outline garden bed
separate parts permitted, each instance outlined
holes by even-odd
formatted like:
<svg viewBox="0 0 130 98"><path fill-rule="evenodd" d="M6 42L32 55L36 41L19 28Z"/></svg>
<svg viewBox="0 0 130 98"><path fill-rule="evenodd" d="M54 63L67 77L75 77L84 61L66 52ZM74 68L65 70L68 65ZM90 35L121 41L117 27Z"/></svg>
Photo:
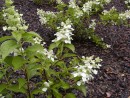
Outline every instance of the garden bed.
<svg viewBox="0 0 130 98"><path fill-rule="evenodd" d="M87 83L87 94L86 98L128 98L130 95L130 28L122 25L120 26L113 26L109 25L105 26L99 25L96 28L96 33L101 37L102 37L107 44L111 45L111 48L107 49L103 49L97 46L93 43L90 41L77 41L73 40L72 44L74 44L76 48L76 52L81 56L89 56L94 55L99 57L103 59L102 64L103 65L100 70L98 74L94 76L95 78ZM19 12L23 14L23 18L29 25L29 31L34 31L41 35L44 39L47 44L50 44L51 40L55 39L54 38L54 32L42 26L39 20L37 13L37 8L39 8L48 11L56 11L56 10L53 6L47 5L38 6L33 3L32 0L14 0L14 4L17 10L18 8ZM109 9L113 6L114 6L120 11L125 11L126 7L124 3L122 3L122 0L113 0L110 4L105 7L105 9ZM2 25L0 28L0 37L7 35L10 35L6 32L2 31ZM4 4L3 0L1 0L0 3L0 9L2 9L2 5ZM81 97L79 92L75 92L79 97L77 98L83 98L81 94ZM16 98L24 98L19 96L14 97ZM38 98L42 98L44 97L40 97Z"/></svg>

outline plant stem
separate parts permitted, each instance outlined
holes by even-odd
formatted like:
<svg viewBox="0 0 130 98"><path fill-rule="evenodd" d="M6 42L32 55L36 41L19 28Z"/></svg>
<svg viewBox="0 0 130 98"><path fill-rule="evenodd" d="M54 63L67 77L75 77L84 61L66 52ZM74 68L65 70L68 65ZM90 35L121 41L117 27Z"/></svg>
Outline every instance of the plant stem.
<svg viewBox="0 0 130 98"><path fill-rule="evenodd" d="M26 68L25 69L25 75L27 82L27 89L28 93L27 94L28 98L31 98L31 94L29 84L29 79Z"/></svg>

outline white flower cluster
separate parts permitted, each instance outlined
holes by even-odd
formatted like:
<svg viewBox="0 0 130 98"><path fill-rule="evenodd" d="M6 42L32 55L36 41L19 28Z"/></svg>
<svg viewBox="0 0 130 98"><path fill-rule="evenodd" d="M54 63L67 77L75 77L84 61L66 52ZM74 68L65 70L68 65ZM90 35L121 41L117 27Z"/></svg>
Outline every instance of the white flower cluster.
<svg viewBox="0 0 130 98"><path fill-rule="evenodd" d="M56 17L55 13L56 15L56 12L46 11L42 11L44 10L37 9L37 14L39 15L40 21L42 25L46 24L51 18L55 18Z"/></svg>
<svg viewBox="0 0 130 98"><path fill-rule="evenodd" d="M93 20L90 21L92 21L89 26L89 28L93 29L94 30L95 30L96 24L95 20L96 21L94 18Z"/></svg>
<svg viewBox="0 0 130 98"><path fill-rule="evenodd" d="M44 86L46 87L42 88L43 93L44 92L46 92L48 88L49 88L52 83L51 81L47 82L44 82Z"/></svg>
<svg viewBox="0 0 130 98"><path fill-rule="evenodd" d="M119 19L126 20L126 19L130 19L130 10L127 10L123 13L119 14Z"/></svg>
<svg viewBox="0 0 130 98"><path fill-rule="evenodd" d="M34 37L36 38L33 38L35 44L41 44L43 47L46 43L41 41L43 40L38 37Z"/></svg>
<svg viewBox="0 0 130 98"><path fill-rule="evenodd" d="M57 27L58 32L55 34L53 34L57 37L53 40L51 41L54 42L61 41L66 43L71 44L72 37L71 36L73 35L72 32L74 29L72 28L72 24L70 20L68 18L65 22L61 22L61 27Z"/></svg>
<svg viewBox="0 0 130 98"><path fill-rule="evenodd" d="M6 26L3 27L3 29L4 31L9 30L15 31L20 30L26 30L29 28L27 27L29 26L25 25L25 22L22 18L23 14L19 14L17 9L15 12L15 7L13 6L11 6L3 10L4 13L3 16L6 21L7 25L8 23L8 27Z"/></svg>
<svg viewBox="0 0 130 98"><path fill-rule="evenodd" d="M43 50L38 50L37 52L45 55L46 57L47 55L47 58L52 60L54 63L54 60L56 57L54 54L53 50L48 51L45 47ZM44 46L45 42L42 43L42 40L40 38L36 37L33 39L35 44L39 44L43 46Z"/></svg>
<svg viewBox="0 0 130 98"><path fill-rule="evenodd" d="M73 8L74 10L74 16L77 18L81 17L82 15L83 17L83 12L79 7L79 5L78 7L74 1L70 1L69 4L69 8Z"/></svg>
<svg viewBox="0 0 130 98"><path fill-rule="evenodd" d="M89 1L84 4L83 5L82 10L86 13L88 14L92 11L93 5L101 5L99 6L103 7L103 3L101 1L103 0L94 0L96 1L92 0L94 1ZM111 2L111 0L104 0L104 3L107 4Z"/></svg>
<svg viewBox="0 0 130 98"><path fill-rule="evenodd" d="M82 58L83 64L80 64L74 68L77 70L72 73L73 77L81 77L82 79L77 82L77 85L80 86L80 85L85 83L86 82L87 82L91 79L93 79L92 73L95 74L97 74L97 70L94 68L100 68L101 66L102 65L98 63L102 61L103 60L99 59L99 57L94 59L94 57L92 56L88 57L84 57L84 55Z"/></svg>

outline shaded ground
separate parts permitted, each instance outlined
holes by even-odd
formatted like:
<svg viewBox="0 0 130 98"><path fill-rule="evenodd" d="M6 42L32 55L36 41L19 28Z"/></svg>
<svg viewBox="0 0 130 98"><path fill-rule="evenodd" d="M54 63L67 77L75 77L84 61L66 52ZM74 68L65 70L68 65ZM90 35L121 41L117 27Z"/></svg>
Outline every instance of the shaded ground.
<svg viewBox="0 0 130 98"><path fill-rule="evenodd" d="M102 37L106 43L110 44L112 48L105 50L95 46L93 43L89 42L83 43L77 42L73 42L77 50L77 54L87 56L93 55L98 56L103 59L102 65L103 65L101 69L99 70L99 74L95 76L95 79L91 81L87 84L88 88L87 97L85 98L128 98L129 95L130 97L130 28L122 26L104 26L98 25L96 29L96 33ZM52 37L53 32L47 29L40 24L38 17L36 14L37 10L37 8L41 8L45 10L51 10L55 11L56 9L52 7L47 5L39 6L35 5L31 0L14 0L15 2L14 4L19 11L19 12L24 14L23 17L27 22L30 26L29 25L29 30L35 31L41 35L45 40L48 44L53 39L53 35ZM104 8L109 9L113 6L115 6L119 11L123 11L127 9L124 5L123 0L113 0L113 2ZM2 31L1 28L3 27L0 27L0 36L4 36L8 33ZM3 3L3 2L4 1L0 0L0 10ZM81 93L77 93L79 97L77 98L84 98L79 94Z"/></svg>

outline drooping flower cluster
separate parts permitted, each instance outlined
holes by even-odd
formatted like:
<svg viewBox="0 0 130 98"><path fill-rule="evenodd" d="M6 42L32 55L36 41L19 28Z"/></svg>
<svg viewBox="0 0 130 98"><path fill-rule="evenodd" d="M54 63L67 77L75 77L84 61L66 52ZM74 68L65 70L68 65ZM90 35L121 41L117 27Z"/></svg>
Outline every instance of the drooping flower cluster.
<svg viewBox="0 0 130 98"><path fill-rule="evenodd" d="M76 71L72 72L73 77L81 77L81 81L80 79L77 83L78 87L79 86L85 83L86 81L87 83L90 79L94 79L93 78L92 74L97 74L98 70L97 72L96 68L100 68L101 66L102 65L98 63L102 61L102 60L98 58L100 57L98 57L94 59L94 57L92 56L88 57L84 57L84 55L82 58L83 64L79 64L79 65L75 67Z"/></svg>
<svg viewBox="0 0 130 98"><path fill-rule="evenodd" d="M46 11L38 9L37 10L37 14L39 15L40 21L42 25L46 24L49 20L56 17L56 14L55 16L56 12Z"/></svg>
<svg viewBox="0 0 130 98"><path fill-rule="evenodd" d="M65 43L71 44L72 36L73 35L72 32L74 29L72 28L72 24L70 20L68 18L65 22L61 22L61 27L57 27L58 32L55 34L53 34L57 37L53 40L51 41L54 42L61 41Z"/></svg>
<svg viewBox="0 0 130 98"><path fill-rule="evenodd" d="M15 31L26 30L28 29L28 25L26 25L24 20L22 18L23 14L19 14L17 9L16 11L14 6L10 6L2 11L4 12L3 16L6 21L6 23L10 26L4 26L3 29L4 31L9 30Z"/></svg>

